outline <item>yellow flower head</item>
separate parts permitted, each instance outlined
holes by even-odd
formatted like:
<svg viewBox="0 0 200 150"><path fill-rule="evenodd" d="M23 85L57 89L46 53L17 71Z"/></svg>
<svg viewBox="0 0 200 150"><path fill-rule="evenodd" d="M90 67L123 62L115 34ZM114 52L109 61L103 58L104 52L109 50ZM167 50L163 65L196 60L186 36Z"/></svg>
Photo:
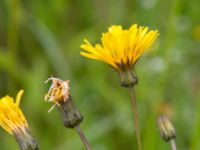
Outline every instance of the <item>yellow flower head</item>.
<svg viewBox="0 0 200 150"><path fill-rule="evenodd" d="M81 48L85 50L81 52L81 55L86 57L103 61L120 71L126 68L130 69L147 48L150 47L157 37L158 35L158 31L156 30L152 30L148 31L148 27L143 27L141 26L139 27L135 24L128 29L123 30L122 26L118 25L114 25L110 27L107 33L103 33L102 36L101 40L102 44L96 44L94 48L87 39L84 40L85 43L81 45Z"/></svg>
<svg viewBox="0 0 200 150"><path fill-rule="evenodd" d="M81 48L85 50L80 53L83 56L93 59L99 60L104 62L108 64L118 70L120 73L128 70L129 71L132 69L135 63L145 51L146 49L150 47L157 37L158 35L158 31L156 30L151 30L149 31L148 27L136 26L138 25L134 24L128 29L123 29L122 26L118 25L114 25L109 28L107 32L102 34L101 43L102 44L97 44L93 47L87 39L84 40L85 43L81 45ZM128 83L123 83L126 84ZM127 86L129 85L124 85Z"/></svg>
<svg viewBox="0 0 200 150"><path fill-rule="evenodd" d="M59 102L63 101L66 102L68 100L69 96L70 87L69 85L70 81L68 80L64 81L58 78L56 78L52 77L48 79L44 82L46 83L51 80L52 80L52 84L49 89L47 94L45 96L45 101L53 102L54 104L54 106L48 111L50 112L55 106L56 105L60 106Z"/></svg>
<svg viewBox="0 0 200 150"><path fill-rule="evenodd" d="M0 99L0 126L4 129L9 133L12 134L16 133L19 134L23 132L24 132L25 129L28 128L28 124L24 115L22 111L19 106L21 97L24 91L22 90L20 90L17 95L16 102L14 102L13 98L9 96L6 96Z"/></svg>

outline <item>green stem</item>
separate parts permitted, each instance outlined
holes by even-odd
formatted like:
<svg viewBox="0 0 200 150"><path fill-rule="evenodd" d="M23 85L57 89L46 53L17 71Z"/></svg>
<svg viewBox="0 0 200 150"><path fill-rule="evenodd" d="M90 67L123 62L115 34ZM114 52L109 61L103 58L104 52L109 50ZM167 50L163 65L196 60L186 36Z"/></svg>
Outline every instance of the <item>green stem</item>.
<svg viewBox="0 0 200 150"><path fill-rule="evenodd" d="M7 54L9 61L8 59L8 64L7 64L9 68L7 69L10 69L12 73L13 72L16 70L14 69L19 67L17 67L17 63L15 63L16 59L18 43L18 30L19 22L20 4L20 0L10 0L9 7L9 12L10 14L8 24L7 38L7 42L8 56ZM16 89L15 88L13 85L14 80L11 74L8 75L8 80L7 85L8 91L12 91Z"/></svg>
<svg viewBox="0 0 200 150"><path fill-rule="evenodd" d="M175 140L173 138L170 142L171 144L171 149L173 150L177 150Z"/></svg>
<svg viewBox="0 0 200 150"><path fill-rule="evenodd" d="M15 57L17 51L18 41L18 30L19 18L20 4L20 0L11 0L10 11L10 17L8 31L8 35L7 44L9 52L9 54L12 58Z"/></svg>
<svg viewBox="0 0 200 150"><path fill-rule="evenodd" d="M83 132L79 125L75 126L75 128L78 134L84 145L86 149L87 150L92 150L91 146L90 145Z"/></svg>
<svg viewBox="0 0 200 150"><path fill-rule="evenodd" d="M138 147L138 150L142 150L142 146L141 142L140 131L139 127L138 114L137 109L136 100L134 88L135 87L131 88L130 88L129 92L130 90L131 100L131 104L133 115L133 121L134 127L136 134L137 143Z"/></svg>

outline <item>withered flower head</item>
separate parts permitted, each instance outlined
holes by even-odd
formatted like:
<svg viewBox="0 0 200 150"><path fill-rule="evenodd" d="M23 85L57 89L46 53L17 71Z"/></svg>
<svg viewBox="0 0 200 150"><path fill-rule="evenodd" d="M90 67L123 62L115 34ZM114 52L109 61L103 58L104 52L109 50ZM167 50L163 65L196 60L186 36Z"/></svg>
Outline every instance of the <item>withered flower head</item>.
<svg viewBox="0 0 200 150"><path fill-rule="evenodd" d="M121 79L121 85L125 87L130 87L134 86L137 82L137 79L134 73L132 73L132 70L134 66L137 61L141 56L154 42L158 35L159 35L157 30L151 30L150 31L148 27L138 26L139 25L135 24L128 29L123 29L121 25L113 25L109 27L108 32L102 34L101 43L102 44L97 44L93 47L87 39L84 39L84 43L80 47L85 51L81 51L81 55L91 59L94 59L105 62L114 68L119 72Z"/></svg>
<svg viewBox="0 0 200 150"><path fill-rule="evenodd" d="M49 89L47 94L45 96L45 101L52 102L54 103L53 107L48 111L50 112L55 106L56 105L60 106L60 102L66 102L69 98L70 87L69 85L70 81L68 80L64 81L58 78L50 77L52 78L49 78L44 82L47 83L50 81L52 81L52 83Z"/></svg>
<svg viewBox="0 0 200 150"><path fill-rule="evenodd" d="M162 115L158 117L157 122L158 127L162 138L166 141L170 141L171 139L175 139L176 135L175 130L172 124L167 116L163 115Z"/></svg>
<svg viewBox="0 0 200 150"><path fill-rule="evenodd" d="M61 117L64 123L65 127L72 128L73 128L81 123L83 119L83 117L80 112L74 104L72 100L72 98L70 94L70 87L69 85L70 81L68 80L64 81L58 78L50 77L52 78L50 78L46 80L46 83L51 80L52 82L52 83L47 94L46 93L45 99L46 101L53 102L54 104L52 108L47 112L50 112L56 105L61 115Z"/></svg>
<svg viewBox="0 0 200 150"><path fill-rule="evenodd" d="M16 139L20 146L21 150L26 150L30 148L31 149L37 150L38 149L38 145L36 141L32 136L28 128L28 123L22 111L19 106L21 98L22 95L24 91L22 90L20 90L17 95L16 101L14 102L13 98L9 96L6 96L0 99L0 126L4 129L9 133L15 136Z"/></svg>

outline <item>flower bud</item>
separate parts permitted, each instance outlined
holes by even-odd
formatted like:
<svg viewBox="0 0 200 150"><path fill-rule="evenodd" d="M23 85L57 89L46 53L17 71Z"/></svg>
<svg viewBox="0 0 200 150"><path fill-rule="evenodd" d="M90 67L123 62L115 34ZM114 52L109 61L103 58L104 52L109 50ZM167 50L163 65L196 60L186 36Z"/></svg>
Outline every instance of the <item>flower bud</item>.
<svg viewBox="0 0 200 150"><path fill-rule="evenodd" d="M158 117L157 122L157 123L161 136L166 142L172 139L175 139L176 137L175 129L174 128L168 117L164 115L162 115Z"/></svg>

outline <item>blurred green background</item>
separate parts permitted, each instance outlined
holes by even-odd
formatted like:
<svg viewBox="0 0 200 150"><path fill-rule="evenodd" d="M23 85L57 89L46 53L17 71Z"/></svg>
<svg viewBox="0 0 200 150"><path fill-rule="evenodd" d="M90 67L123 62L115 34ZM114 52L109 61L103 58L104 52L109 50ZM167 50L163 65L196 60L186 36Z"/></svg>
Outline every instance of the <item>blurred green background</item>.
<svg viewBox="0 0 200 150"><path fill-rule="evenodd" d="M65 129L62 124L60 117L56 109L48 114L47 112L52 104L45 103L44 96L48 89L49 84L45 85L44 81L52 75L60 78L64 80L68 79L71 80L71 94L75 102L85 117L84 121L81 126L84 131L94 150L122 150L136 149L136 140L133 134L132 115L130 107L130 97L128 91L120 87L120 81L117 73L106 65L100 62L84 58L79 55L80 51L80 45L83 39L87 37L92 43L100 42L101 33L106 31L109 26L115 24L121 24L125 29L135 23L159 30L160 34L159 38L151 48L140 60L135 68L137 74L139 78L139 83L136 88L140 125L144 150L170 150L170 145L161 139L156 126L156 117L163 113L169 115L176 129L177 135L176 141L178 149L185 150L200 150L200 144L200 25L200 0L123 0L119 1L113 0L34 0L0 0L0 93L1 97L8 95L15 97L19 89L24 89L25 92L21 102L21 106L26 116L33 134L38 139L42 150L83 150L84 148L75 131L70 129ZM13 137L1 129L0 132L0 140L1 150L17 150L18 146Z"/></svg>

